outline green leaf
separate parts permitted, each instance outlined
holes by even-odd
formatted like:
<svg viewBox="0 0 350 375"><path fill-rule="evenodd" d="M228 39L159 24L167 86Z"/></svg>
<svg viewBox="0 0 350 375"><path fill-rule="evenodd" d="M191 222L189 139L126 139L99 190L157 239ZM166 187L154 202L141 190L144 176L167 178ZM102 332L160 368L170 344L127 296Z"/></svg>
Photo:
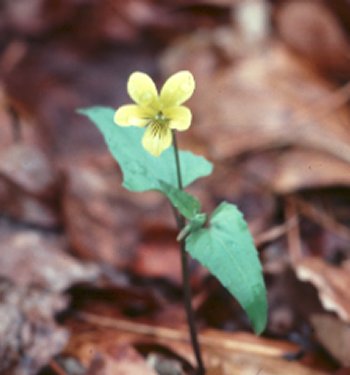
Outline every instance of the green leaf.
<svg viewBox="0 0 350 375"><path fill-rule="evenodd" d="M217 277L220 281L238 301L246 312L251 322L256 333L260 333L265 329L267 318L267 305L266 292L261 267L253 240L246 223L241 213L234 205L224 202L211 215L209 228L203 228L193 232L186 239L186 247L191 256L196 259L208 269L211 273Z"/></svg>
<svg viewBox="0 0 350 375"><path fill-rule="evenodd" d="M160 185L163 193L168 197L174 207L177 208L181 215L188 219L188 222L180 232L177 237L178 242L182 240L191 233L199 229L205 224L207 217L206 213L200 213L200 202L194 197L188 193L182 190L175 188L164 182L160 181Z"/></svg>
<svg viewBox="0 0 350 375"><path fill-rule="evenodd" d="M177 208L182 215L189 220L193 219L195 215L197 215L200 211L200 202L196 198L184 191L174 187L162 181L159 182L161 191L166 195L171 202L175 208Z"/></svg>
<svg viewBox="0 0 350 375"><path fill-rule="evenodd" d="M207 219L207 214L203 213L198 213L189 221L180 232L177 237L177 241L180 241L184 239L191 233L198 230L198 229L202 228L205 223Z"/></svg>
<svg viewBox="0 0 350 375"><path fill-rule="evenodd" d="M88 117L96 125L103 135L111 153L120 165L124 177L123 186L131 191L162 190L160 180L174 187L177 187L177 177L173 150L171 148L165 151L158 157L154 157L144 150L140 143L145 129L134 127L121 127L116 125L113 120L115 110L104 107L90 107L92 108L82 109L77 112ZM182 177L184 186L187 186L199 178L211 174L212 170L212 164L202 157L196 156L189 152L180 151L179 156L182 169Z"/></svg>

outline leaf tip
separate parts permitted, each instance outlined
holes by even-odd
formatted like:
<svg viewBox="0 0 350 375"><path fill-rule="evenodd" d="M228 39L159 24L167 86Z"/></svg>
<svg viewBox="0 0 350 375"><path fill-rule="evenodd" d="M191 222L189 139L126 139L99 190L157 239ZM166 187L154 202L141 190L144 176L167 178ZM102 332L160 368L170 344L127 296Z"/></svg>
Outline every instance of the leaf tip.
<svg viewBox="0 0 350 375"><path fill-rule="evenodd" d="M88 112L89 109L87 108L77 108L76 110L75 108L75 113L79 114L80 115L84 115L86 116Z"/></svg>
<svg viewBox="0 0 350 375"><path fill-rule="evenodd" d="M260 296L260 302L259 315L254 315L256 316L252 317L251 321L253 328L254 331L256 335L261 335L266 328L267 324L268 316L268 311L266 295L264 292L264 294Z"/></svg>

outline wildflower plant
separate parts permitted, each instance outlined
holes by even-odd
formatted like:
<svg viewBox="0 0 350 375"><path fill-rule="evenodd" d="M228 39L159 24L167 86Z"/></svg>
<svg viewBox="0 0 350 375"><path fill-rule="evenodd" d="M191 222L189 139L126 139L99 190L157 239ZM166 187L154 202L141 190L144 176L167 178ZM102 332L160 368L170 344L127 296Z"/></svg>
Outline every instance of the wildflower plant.
<svg viewBox="0 0 350 375"><path fill-rule="evenodd" d="M95 124L102 134L113 156L119 164L123 174L123 186L130 191L139 192L155 190L165 195L173 206L179 233L177 238L180 244L183 276L184 300L192 344L198 365L198 375L204 374L204 367L198 342L192 307L187 255L189 254L210 271L237 300L245 311L256 333L260 333L265 329L267 318L267 307L266 292L261 267L253 240L242 214L236 206L227 202L222 202L209 217L206 213L202 212L200 202L183 189L198 179L211 174L213 169L212 164L204 158L187 151L180 151L177 146L176 131L184 131L190 127L192 118L191 110L182 104L193 95L195 87L195 80L189 71L181 71L168 78L159 93L152 79L146 73L134 72L129 78L127 86L128 94L135 103L122 106L116 110L104 107L95 107L79 110L81 114L85 115Z"/></svg>

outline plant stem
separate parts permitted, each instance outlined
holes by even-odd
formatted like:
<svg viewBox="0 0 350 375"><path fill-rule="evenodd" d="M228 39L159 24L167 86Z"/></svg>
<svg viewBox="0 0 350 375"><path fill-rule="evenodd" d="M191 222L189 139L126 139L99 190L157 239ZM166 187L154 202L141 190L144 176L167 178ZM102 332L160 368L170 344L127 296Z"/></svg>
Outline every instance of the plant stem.
<svg viewBox="0 0 350 375"><path fill-rule="evenodd" d="M197 364L197 375L204 375L205 371L201 354L200 346L199 346L195 321L194 313L192 307L191 299L190 276L187 253L185 247L185 241L184 239L180 241L181 257L183 288L184 305L185 307L190 334L192 346L196 358ZM179 153L177 143L176 134L174 130L172 133L173 141L173 145L175 160L178 184L178 188L182 190L183 186ZM179 231L183 229L186 223L185 219L182 215L175 213L177 223Z"/></svg>

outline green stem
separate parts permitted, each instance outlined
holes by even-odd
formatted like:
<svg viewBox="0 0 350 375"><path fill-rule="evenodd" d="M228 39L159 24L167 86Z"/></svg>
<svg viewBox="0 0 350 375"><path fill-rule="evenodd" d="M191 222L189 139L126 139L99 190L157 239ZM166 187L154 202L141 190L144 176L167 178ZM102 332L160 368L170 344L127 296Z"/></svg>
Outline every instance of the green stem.
<svg viewBox="0 0 350 375"><path fill-rule="evenodd" d="M192 307L191 299L190 276L188 264L188 258L187 253L185 247L185 239L180 241L181 256L184 302L190 334L192 346L196 358L197 364L197 375L205 375L205 371L201 354L200 346L199 346L195 321L194 313ZM176 134L174 130L172 134L173 138L173 144L176 168L178 185L178 188L182 190L183 186L179 153L177 143ZM176 214L176 219L179 231L182 230L186 223L185 219L181 214Z"/></svg>

